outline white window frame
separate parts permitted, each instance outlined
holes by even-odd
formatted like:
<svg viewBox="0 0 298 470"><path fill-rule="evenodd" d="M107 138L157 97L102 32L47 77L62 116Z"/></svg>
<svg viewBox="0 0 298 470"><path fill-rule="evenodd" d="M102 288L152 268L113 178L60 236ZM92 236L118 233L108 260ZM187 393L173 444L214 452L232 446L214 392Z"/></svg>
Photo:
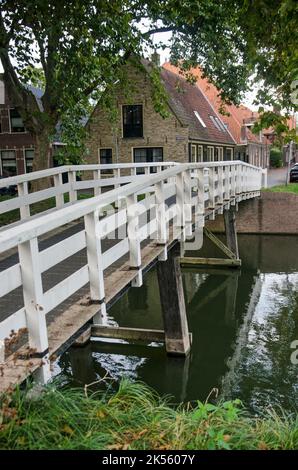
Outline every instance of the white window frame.
<svg viewBox="0 0 298 470"><path fill-rule="evenodd" d="M0 149L0 164L1 176L3 176L2 159L2 152L9 151L13 151L15 154L16 170L16 175L18 175L17 157L17 153L15 148L7 148L3 149L4 148Z"/></svg>
<svg viewBox="0 0 298 470"><path fill-rule="evenodd" d="M213 162L214 160L214 147L212 146L207 146L207 161L209 162ZM209 158L209 150L211 150L211 158Z"/></svg>
<svg viewBox="0 0 298 470"><path fill-rule="evenodd" d="M234 156L233 149L232 147L228 147L227 146L226 151L231 151L231 160L234 160Z"/></svg>
<svg viewBox="0 0 298 470"><path fill-rule="evenodd" d="M191 144L191 153L190 157L191 157L190 159L191 163L196 163L197 161L197 146L195 144ZM193 157L193 148L194 150L194 160Z"/></svg>
<svg viewBox="0 0 298 470"><path fill-rule="evenodd" d="M24 167L24 171L25 175L27 172L26 157L26 151L29 150L33 151L35 154L35 149L34 147L28 148L29 147L24 147L23 150L23 155Z"/></svg>
<svg viewBox="0 0 298 470"><path fill-rule="evenodd" d="M197 152L197 162L199 163L203 162L204 155L203 154L203 145L198 145ZM199 154L200 156L200 161L199 158Z"/></svg>
<svg viewBox="0 0 298 470"><path fill-rule="evenodd" d="M218 161L223 161L223 147L217 147Z"/></svg>
<svg viewBox="0 0 298 470"><path fill-rule="evenodd" d="M112 151L112 165L113 163L113 147L103 146L105 147L99 147L98 150L98 163L101 164L100 155L100 151L103 150L111 149ZM101 174L106 175L104 174L109 174L109 175L111 174L110 170L101 170Z"/></svg>

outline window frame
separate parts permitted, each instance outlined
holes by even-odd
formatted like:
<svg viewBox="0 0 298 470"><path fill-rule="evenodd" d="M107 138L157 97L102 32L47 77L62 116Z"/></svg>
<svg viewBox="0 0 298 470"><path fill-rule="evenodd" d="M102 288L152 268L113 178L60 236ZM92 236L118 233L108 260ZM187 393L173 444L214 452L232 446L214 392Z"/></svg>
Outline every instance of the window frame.
<svg viewBox="0 0 298 470"><path fill-rule="evenodd" d="M33 151L33 155L34 153L32 160L32 164L34 159L35 153L35 149L33 148L24 148L24 169L26 174L31 172L27 171L27 161L26 152L29 151ZM30 170L33 171L33 170L34 169ZM31 161L31 158L30 159Z"/></svg>
<svg viewBox="0 0 298 470"><path fill-rule="evenodd" d="M101 151L104 150L111 150L111 162L110 164L113 164L113 148L111 147L99 147L98 150L98 160L100 165L103 164L108 164L110 163L102 163L101 160ZM113 169L104 169L106 170L101 170L102 174L113 174ZM108 157L103 157L106 158Z"/></svg>
<svg viewBox="0 0 298 470"><path fill-rule="evenodd" d="M131 105L125 104L123 105L122 106L122 138L124 139L143 138L144 136L144 128L143 109L143 104L137 104ZM142 109L141 110L141 118L140 133L138 133L131 135L125 135L127 126L124 122L125 116L125 109L128 108L133 108L133 107Z"/></svg>
<svg viewBox="0 0 298 470"><path fill-rule="evenodd" d="M9 114L8 112L9 119L9 123L10 133L17 134L23 134L27 132L22 118L20 114L17 109L18 108L9 108ZM12 111L16 111L18 113L19 117L22 121L23 125L23 129L22 131L14 130L12 124L12 120L11 113Z"/></svg>
<svg viewBox="0 0 298 470"><path fill-rule="evenodd" d="M214 147L212 146L207 146L207 162L214 162ZM209 159L209 150L212 150L212 159Z"/></svg>
<svg viewBox="0 0 298 470"><path fill-rule="evenodd" d="M1 176L6 176L4 175L3 166L3 158L2 153L5 152L14 152L15 157L14 159L15 163L15 167L16 171L15 175L8 175L10 176L14 176L18 174L17 162L16 155L16 150L14 149L1 149L0 152L0 162ZM10 159L5 159L8 160L13 160L12 158Z"/></svg>
<svg viewBox="0 0 298 470"><path fill-rule="evenodd" d="M159 146L157 147L145 147L141 146L143 147L132 147L132 163L140 163L135 161L135 151L138 150L146 150L146 152L149 150L154 151L152 150L157 149L161 150L161 156L162 158L160 162L161 164L164 160L164 147ZM144 171L141 169L143 168L136 168L136 174L144 174ZM153 156L152 154L152 159L148 161L146 155L146 162L143 163L160 163L158 162L154 162L153 160ZM151 167L150 169L150 173L154 173L156 172L154 168Z"/></svg>
<svg viewBox="0 0 298 470"><path fill-rule="evenodd" d="M230 151L231 153L231 159L228 159L227 157L226 161L230 161L234 160L233 152L233 148L231 147L226 147L226 154L227 156L227 152Z"/></svg>

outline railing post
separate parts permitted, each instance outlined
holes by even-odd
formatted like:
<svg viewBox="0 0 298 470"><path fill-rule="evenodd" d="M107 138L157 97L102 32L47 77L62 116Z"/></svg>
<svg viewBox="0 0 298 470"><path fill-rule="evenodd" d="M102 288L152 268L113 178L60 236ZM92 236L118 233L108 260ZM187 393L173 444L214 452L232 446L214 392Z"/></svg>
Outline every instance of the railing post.
<svg viewBox="0 0 298 470"><path fill-rule="evenodd" d="M230 167L229 165L225 165L224 168L224 194L225 208L228 209L229 209L230 205Z"/></svg>
<svg viewBox="0 0 298 470"><path fill-rule="evenodd" d="M49 379L51 375L48 357L48 341L47 328L45 314L45 307L43 304L43 290L39 259L40 260L37 237L33 239L22 243L18 246L19 260L21 269L24 303L30 350L30 356L43 358L44 365L39 368L36 374L38 380L44 383Z"/></svg>
<svg viewBox="0 0 298 470"><path fill-rule="evenodd" d="M168 238L167 230L166 213L164 193L164 185L163 181L162 181L155 184L155 188L156 210L157 232L157 244L162 245L166 245Z"/></svg>
<svg viewBox="0 0 298 470"><path fill-rule="evenodd" d="M191 236L192 234L192 189L191 170L186 170L184 176L184 201L185 223L185 235L187 236Z"/></svg>
<svg viewBox="0 0 298 470"><path fill-rule="evenodd" d="M141 249L139 233L139 217L137 211L137 206L136 199L135 195L131 195L126 197L127 216L127 230L129 246L130 268L137 270L137 275L131 284L135 287L140 287L142 284L141 254Z"/></svg>
<svg viewBox="0 0 298 470"><path fill-rule="evenodd" d="M176 229L183 234L181 238L183 242L185 239L185 222L184 199L184 180L185 172L183 171L176 175L176 206L177 210L176 225Z"/></svg>
<svg viewBox="0 0 298 470"><path fill-rule="evenodd" d="M215 178L214 180L215 171L214 167L210 167L208 170L208 185L209 205L209 209L213 210L209 217L210 220L214 220L215 218L215 211L214 213L215 205Z"/></svg>
<svg viewBox="0 0 298 470"><path fill-rule="evenodd" d="M93 171L93 179L96 181L101 179L101 170L99 169ZM99 186L94 186L94 196L99 196L101 193L101 187Z"/></svg>
<svg viewBox="0 0 298 470"><path fill-rule="evenodd" d="M68 180L71 186L69 193L69 201L71 202L75 202L77 199L77 190L74 189L74 185L76 184L76 171L69 171L68 174Z"/></svg>
<svg viewBox="0 0 298 470"><path fill-rule="evenodd" d="M221 206L219 209L218 213L221 214L223 213L223 209L224 193L224 186L223 177L224 179L223 172L223 167L221 164L218 168L218 181L217 185L218 203L222 205Z"/></svg>
<svg viewBox="0 0 298 470"><path fill-rule="evenodd" d="M204 180L204 169L202 168L203 169L198 169L197 174L198 183L198 187L197 202L195 212L196 210L196 228L200 228L204 227L205 221L205 201Z"/></svg>
<svg viewBox="0 0 298 470"><path fill-rule="evenodd" d="M98 324L107 324L107 319L105 297L103 269L103 263L101 247L101 242L99 230L99 211L95 209L95 211L84 216L85 231L86 235L87 257L89 273L90 289L91 302L95 303L99 303L101 307L99 312L94 316L93 323Z"/></svg>
<svg viewBox="0 0 298 470"><path fill-rule="evenodd" d="M117 168L113 170L113 174L114 178L120 178L121 176L121 169L119 168ZM120 206L121 205L119 200L118 200L116 201L115 202L115 208L119 208ZM121 184L119 183L114 185L114 189L119 189L121 186Z"/></svg>
<svg viewBox="0 0 298 470"><path fill-rule="evenodd" d="M231 199L231 205L235 205L236 203L236 167L237 166L233 165L231 167L231 193L230 191Z"/></svg>
<svg viewBox="0 0 298 470"><path fill-rule="evenodd" d="M28 183L26 180L25 182L20 183L19 182L17 186L18 192L18 196L20 197L28 195ZM21 207L20 208L20 215L21 219L25 219L30 217L30 205L26 204Z"/></svg>
<svg viewBox="0 0 298 470"><path fill-rule="evenodd" d="M60 173L54 175L54 185L56 189L57 189L61 188L63 183L62 180L62 174ZM61 194L57 194L55 197L56 204L56 208L60 208L63 207L64 203L64 195L62 192Z"/></svg>

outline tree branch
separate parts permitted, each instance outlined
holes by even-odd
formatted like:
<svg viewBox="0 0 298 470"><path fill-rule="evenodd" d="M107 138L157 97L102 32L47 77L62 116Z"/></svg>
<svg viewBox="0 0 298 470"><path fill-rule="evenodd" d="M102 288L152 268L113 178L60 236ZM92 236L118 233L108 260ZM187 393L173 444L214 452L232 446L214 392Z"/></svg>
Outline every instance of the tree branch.
<svg viewBox="0 0 298 470"><path fill-rule="evenodd" d="M142 34L143 38L144 36L145 38L157 33L161 33L170 32L175 30L177 29L172 26L168 26L170 27L160 27L154 28Z"/></svg>

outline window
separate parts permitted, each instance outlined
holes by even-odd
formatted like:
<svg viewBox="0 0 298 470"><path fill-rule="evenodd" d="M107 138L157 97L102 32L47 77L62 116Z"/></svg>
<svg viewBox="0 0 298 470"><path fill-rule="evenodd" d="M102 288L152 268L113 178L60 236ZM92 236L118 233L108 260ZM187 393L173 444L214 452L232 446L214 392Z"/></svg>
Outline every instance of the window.
<svg viewBox="0 0 298 470"><path fill-rule="evenodd" d="M14 150L4 150L6 151L1 151L1 167L2 175L6 177L13 176L17 175L16 159L16 155Z"/></svg>
<svg viewBox="0 0 298 470"><path fill-rule="evenodd" d="M191 145L191 162L194 163L197 161L197 149L196 145Z"/></svg>
<svg viewBox="0 0 298 470"><path fill-rule="evenodd" d="M217 147L217 159L218 161L222 161L223 159L223 147Z"/></svg>
<svg viewBox="0 0 298 470"><path fill-rule="evenodd" d="M161 147L158 147L154 148L133 148L134 163L155 163L162 162L163 160L163 148ZM137 170L137 174L144 174L144 169L142 168L138 168ZM151 173L156 172L156 168L151 168L150 171Z"/></svg>
<svg viewBox="0 0 298 470"><path fill-rule="evenodd" d="M113 163L112 158L112 148L102 148L100 149L99 150L99 163L103 165L107 164L111 164ZM106 170L102 170L102 172L108 174L112 174L114 170L110 169L104 169Z"/></svg>
<svg viewBox="0 0 298 470"><path fill-rule="evenodd" d="M25 128L23 122L23 121L18 111L14 108L15 109L10 109L10 116L11 132L25 132Z"/></svg>
<svg viewBox="0 0 298 470"><path fill-rule="evenodd" d="M34 155L34 149L25 149L25 169L26 173L32 172L33 163Z"/></svg>
<svg viewBox="0 0 298 470"><path fill-rule="evenodd" d="M214 161L214 147L212 147L208 146L207 149L207 161Z"/></svg>
<svg viewBox="0 0 298 470"><path fill-rule="evenodd" d="M201 125L205 128L206 128L206 125L201 117L197 111L194 111L194 113L196 117L199 121Z"/></svg>
<svg viewBox="0 0 298 470"><path fill-rule="evenodd" d="M203 162L203 146L199 145L197 149L197 162Z"/></svg>
<svg viewBox="0 0 298 470"><path fill-rule="evenodd" d="M136 137L143 137L143 126L142 105L125 105L122 107L123 113L123 138Z"/></svg>
<svg viewBox="0 0 298 470"><path fill-rule="evenodd" d="M233 149L231 148L227 148L226 151L226 160L233 160Z"/></svg>

